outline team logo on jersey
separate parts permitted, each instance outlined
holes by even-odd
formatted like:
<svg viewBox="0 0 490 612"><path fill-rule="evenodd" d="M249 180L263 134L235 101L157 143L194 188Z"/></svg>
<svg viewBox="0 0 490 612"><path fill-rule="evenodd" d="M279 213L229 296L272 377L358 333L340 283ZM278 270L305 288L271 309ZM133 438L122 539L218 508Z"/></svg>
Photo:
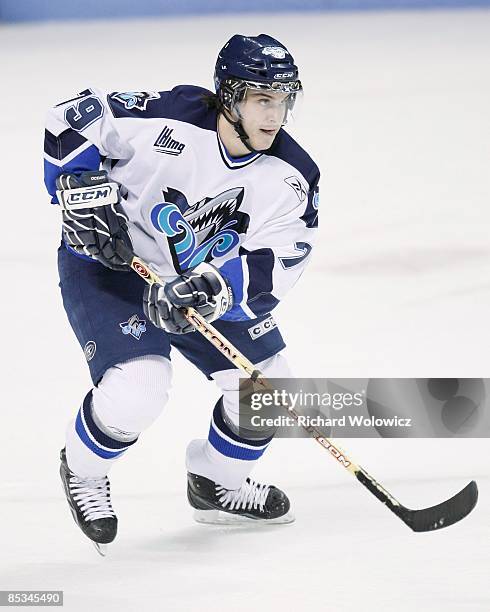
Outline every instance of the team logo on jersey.
<svg viewBox="0 0 490 612"><path fill-rule="evenodd" d="M131 110L136 109L142 111L146 110L147 105L150 100L155 100L161 97L158 92L131 92L116 92L109 97L123 104L127 110Z"/></svg>
<svg viewBox="0 0 490 612"><path fill-rule="evenodd" d="M184 149L186 145L176 140L172 136L174 130L167 127L169 126L165 126L155 142L153 146L157 152L176 156L181 154Z"/></svg>
<svg viewBox="0 0 490 612"><path fill-rule="evenodd" d="M126 335L130 335L136 339L139 340L144 332L146 332L146 320L140 320L136 314L130 317L128 321L119 324L123 334Z"/></svg>
<svg viewBox="0 0 490 612"><path fill-rule="evenodd" d="M244 187L237 187L225 191L214 197L206 197L193 205L189 205L186 196L178 190L171 188L163 189L164 202L158 204L153 207L150 214L151 223L159 231L166 235L172 256L175 269L179 273L200 263L224 256L239 244L241 235L247 232L249 221L249 215L239 211L244 195Z"/></svg>
<svg viewBox="0 0 490 612"><path fill-rule="evenodd" d="M286 50L280 47L274 46L267 46L269 47L264 47L263 51L262 49L262 54L267 55L269 55L276 59L284 59L286 56Z"/></svg>
<svg viewBox="0 0 490 612"><path fill-rule="evenodd" d="M298 177L292 176L284 179L286 183L292 187L301 202L305 200L307 195L307 191L302 184Z"/></svg>

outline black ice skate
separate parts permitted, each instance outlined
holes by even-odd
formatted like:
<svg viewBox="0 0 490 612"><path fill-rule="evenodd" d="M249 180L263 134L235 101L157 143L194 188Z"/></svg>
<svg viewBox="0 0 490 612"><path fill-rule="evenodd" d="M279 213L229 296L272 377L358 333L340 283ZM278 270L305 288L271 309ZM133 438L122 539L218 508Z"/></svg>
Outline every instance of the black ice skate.
<svg viewBox="0 0 490 612"><path fill-rule="evenodd" d="M248 478L241 488L236 490L229 490L204 477L190 473L188 473L188 501L195 510L194 517L197 522L212 524L234 524L255 521L268 524L293 522L294 518L289 511L290 507L289 499L284 492L274 486L260 484Z"/></svg>
<svg viewBox="0 0 490 612"><path fill-rule="evenodd" d="M115 539L117 531L117 518L112 507L110 497L110 484L108 478L92 479L79 478L69 470L66 459L66 451L62 449L60 455L61 462L60 473L67 500L74 519L77 524L83 532L93 543L99 553L104 556L106 552L106 546Z"/></svg>

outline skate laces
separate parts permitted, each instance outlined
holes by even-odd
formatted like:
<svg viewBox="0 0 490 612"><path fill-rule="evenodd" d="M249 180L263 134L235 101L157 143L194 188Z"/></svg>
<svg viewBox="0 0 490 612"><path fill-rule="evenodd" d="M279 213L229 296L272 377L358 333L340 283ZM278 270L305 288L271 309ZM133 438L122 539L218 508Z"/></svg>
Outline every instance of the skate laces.
<svg viewBox="0 0 490 612"><path fill-rule="evenodd" d="M110 499L110 485L107 477L96 479L83 479L76 476L71 476L69 485L71 493L86 521L91 521L103 518L111 518L115 516Z"/></svg>
<svg viewBox="0 0 490 612"><path fill-rule="evenodd" d="M229 510L240 509L258 509L263 512L266 499L270 490L270 486L258 483L248 478L239 490L230 490L226 489L220 485L216 485L216 492L220 502L223 507L229 506Z"/></svg>

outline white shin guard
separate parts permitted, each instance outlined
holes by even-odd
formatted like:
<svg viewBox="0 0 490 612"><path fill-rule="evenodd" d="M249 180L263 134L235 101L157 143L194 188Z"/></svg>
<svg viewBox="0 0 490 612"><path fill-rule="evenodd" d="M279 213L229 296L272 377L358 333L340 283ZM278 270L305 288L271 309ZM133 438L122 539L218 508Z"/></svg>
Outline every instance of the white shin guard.
<svg viewBox="0 0 490 612"><path fill-rule="evenodd" d="M172 371L170 361L162 356L150 355L129 360L109 368L98 385L91 392L91 406L87 400L80 410L75 420L70 423L67 430L66 445L67 462L70 470L79 476L97 478L106 475L111 465L134 443L141 432L150 426L161 413L168 400Z"/></svg>

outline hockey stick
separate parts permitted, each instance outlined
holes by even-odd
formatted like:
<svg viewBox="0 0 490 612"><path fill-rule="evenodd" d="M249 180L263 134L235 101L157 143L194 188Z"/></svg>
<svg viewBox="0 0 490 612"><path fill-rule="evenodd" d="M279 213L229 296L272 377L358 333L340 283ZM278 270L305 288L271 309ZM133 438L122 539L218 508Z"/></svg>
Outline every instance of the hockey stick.
<svg viewBox="0 0 490 612"><path fill-rule="evenodd" d="M451 498L435 506L417 510L409 509L396 499L364 469L347 457L345 453L328 438L324 437L319 431L310 426L302 425L305 430L342 465L371 493L415 532L425 532L447 527L461 520L471 512L477 503L478 491L476 482L472 481ZM259 384L265 389L273 389L260 371L221 334L192 308L186 308L183 312L188 321L235 366L247 374L255 384ZM141 277L149 284L164 284L159 278L145 263L118 241L119 245L118 252L122 259ZM293 408L284 406L297 421L299 415Z"/></svg>

